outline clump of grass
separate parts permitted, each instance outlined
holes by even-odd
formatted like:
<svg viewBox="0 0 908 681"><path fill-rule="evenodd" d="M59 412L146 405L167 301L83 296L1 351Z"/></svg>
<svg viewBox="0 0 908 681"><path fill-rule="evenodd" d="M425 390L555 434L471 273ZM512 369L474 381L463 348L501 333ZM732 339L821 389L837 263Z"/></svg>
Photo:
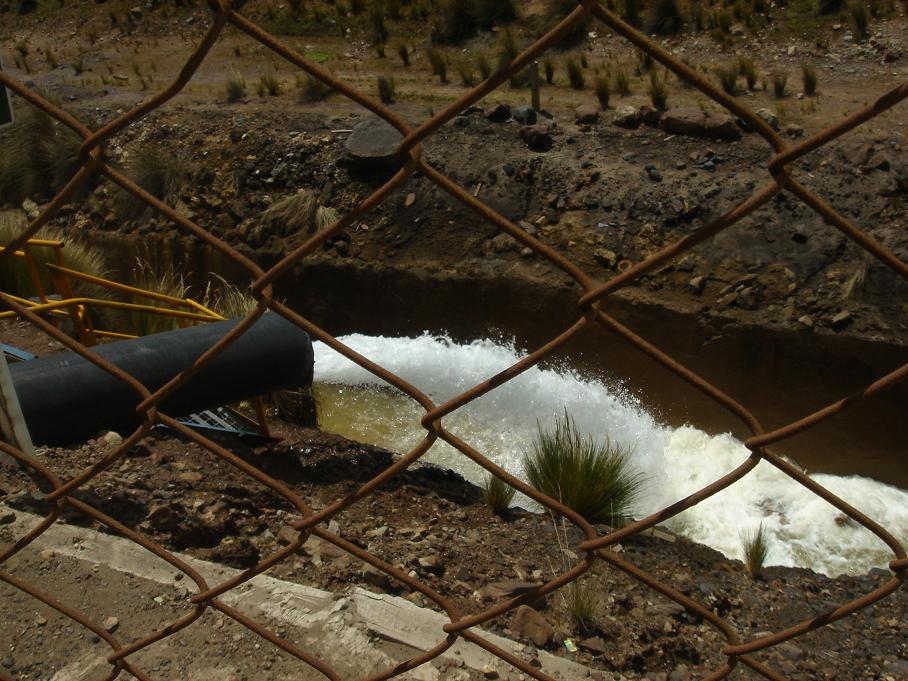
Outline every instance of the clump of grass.
<svg viewBox="0 0 908 681"><path fill-rule="evenodd" d="M458 71L463 87L471 87L475 85L476 81L474 72L468 63L461 63L458 68Z"/></svg>
<svg viewBox="0 0 908 681"><path fill-rule="evenodd" d="M257 90L260 96L277 96L281 94L282 89L280 81L274 74L261 74L257 88Z"/></svg>
<svg viewBox="0 0 908 681"><path fill-rule="evenodd" d="M602 604L599 592L591 580L580 578L561 588L558 592L561 598L563 608L571 627L575 631L584 635L589 635L596 632L599 618L602 610Z"/></svg>
<svg viewBox="0 0 908 681"><path fill-rule="evenodd" d="M666 110L669 91L667 78L664 76L660 78L654 69L650 74L650 80L648 92L653 107L660 111Z"/></svg>
<svg viewBox="0 0 908 681"><path fill-rule="evenodd" d="M410 61L409 48L403 43L399 43L397 46L397 53L404 67L409 67L411 63Z"/></svg>
<svg viewBox="0 0 908 681"><path fill-rule="evenodd" d="M370 8L368 16L372 32L372 41L377 44L384 44L387 40L389 35L385 21L385 10L383 0L375 0Z"/></svg>
<svg viewBox="0 0 908 681"><path fill-rule="evenodd" d="M764 531L763 523L762 522L756 530L744 531L740 536L745 564L748 571L754 579L758 579L762 578L762 570L769 551L769 546L768 539Z"/></svg>
<svg viewBox="0 0 908 681"><path fill-rule="evenodd" d="M738 72L746 81L748 90L753 91L756 85L758 79L758 75L756 67L752 59L743 56L738 58Z"/></svg>
<svg viewBox="0 0 908 681"><path fill-rule="evenodd" d="M69 129L33 107L26 106L17 111L17 117L14 123L0 131L0 148L3 152L0 156L0 204L6 203L17 206L26 198L32 198L40 202L59 191L79 168L77 151L82 139Z"/></svg>
<svg viewBox="0 0 908 681"><path fill-rule="evenodd" d="M314 103L322 101L328 98L333 92L332 88L320 80L308 75L298 80L298 98L301 103Z"/></svg>
<svg viewBox="0 0 908 681"><path fill-rule="evenodd" d="M483 501L487 504L494 513L499 514L508 508L512 502L515 494L515 489L501 479L494 475L489 475L484 479L481 489Z"/></svg>
<svg viewBox="0 0 908 681"><path fill-rule="evenodd" d="M85 72L84 55L80 54L69 64L77 76Z"/></svg>
<svg viewBox="0 0 908 681"><path fill-rule="evenodd" d="M629 73L624 67L620 67L615 71L614 82L615 88L619 95L623 97L631 94L631 85Z"/></svg>
<svg viewBox="0 0 908 681"><path fill-rule="evenodd" d="M593 438L581 436L572 418L566 412L552 430L545 430L539 425L537 437L524 461L524 472L530 484L545 494L559 501L592 523L613 523L630 517L643 483L642 477L631 469L630 462L631 451L607 440L603 443L596 442Z"/></svg>
<svg viewBox="0 0 908 681"><path fill-rule="evenodd" d="M36 238L64 241L63 254L65 266L93 276L107 278L111 271L103 250L73 238L71 234L51 225L44 225ZM5 261L0 272L0 290L25 298L37 296L38 291L30 275L26 260L19 257L12 257ZM6 246L23 233L28 223L23 211L0 211L0 245ZM49 270L41 265L47 262L56 263L52 248L33 246L28 248L38 265L38 274L45 293L50 293L57 290ZM71 278L70 282L75 294L95 298L109 298L107 289Z"/></svg>
<svg viewBox="0 0 908 681"><path fill-rule="evenodd" d="M659 35L673 35L679 33L683 26L683 21L679 5L677 0L656 0L652 4L650 10L650 15L649 32Z"/></svg>
<svg viewBox="0 0 908 681"><path fill-rule="evenodd" d="M568 75L568 79L570 84L573 89L580 90L584 89L585 85L585 80L582 68L576 59L572 58L568 58L565 63L565 68Z"/></svg>
<svg viewBox="0 0 908 681"><path fill-rule="evenodd" d="M851 0L848 4L848 14L854 33L854 37L858 42L862 42L866 41L869 35L870 10L867 3L863 0Z"/></svg>
<svg viewBox="0 0 908 681"><path fill-rule="evenodd" d="M393 77L389 76L380 76L377 82L378 92L380 100L385 104L389 104L395 102L395 83Z"/></svg>
<svg viewBox="0 0 908 681"><path fill-rule="evenodd" d="M739 70L737 64L730 64L716 68L716 73L723 91L731 95L737 94L737 83Z"/></svg>
<svg viewBox="0 0 908 681"><path fill-rule="evenodd" d="M777 99L781 99L785 97L788 77L787 73L781 72L774 72L772 75L772 82L774 95Z"/></svg>
<svg viewBox="0 0 908 681"><path fill-rule="evenodd" d="M577 8L576 0L547 0L546 14L547 18L547 28L551 29ZM589 17L585 17L574 23L558 43L559 49L567 49L581 43L589 32L591 23Z"/></svg>
<svg viewBox="0 0 908 681"><path fill-rule="evenodd" d="M492 70L488 59L484 53L480 52L477 57L477 67L483 81L487 80L491 76Z"/></svg>
<svg viewBox="0 0 908 681"><path fill-rule="evenodd" d="M170 151L152 143L145 143L133 152L126 163L125 172L130 179L151 195L168 205L174 205L187 185L192 175L190 167ZM151 215L153 210L147 203L125 190L120 190L117 195L116 204L116 212L122 220L138 220Z"/></svg>
<svg viewBox="0 0 908 681"><path fill-rule="evenodd" d="M816 94L817 82L817 74L815 69L812 65L806 64L802 64L802 81L805 95L812 96Z"/></svg>
<svg viewBox="0 0 908 681"><path fill-rule="evenodd" d="M555 65L551 58L546 58L544 61L544 70L546 82L548 85L552 85L554 80Z"/></svg>
<svg viewBox="0 0 908 681"><path fill-rule="evenodd" d="M131 282L134 287L180 299L188 298L190 288L183 272L179 271L172 263L165 266L152 264L151 259L137 258L131 274ZM129 311L125 329L121 327L122 331L140 337L178 329L178 320L173 317L148 311L132 310ZM172 308L171 304L134 293L131 302L156 308Z"/></svg>
<svg viewBox="0 0 908 681"><path fill-rule="evenodd" d="M444 56L438 48L429 47L426 52L433 75L437 75L442 84L448 84L447 73L447 64Z"/></svg>
<svg viewBox="0 0 908 681"><path fill-rule="evenodd" d="M51 69L55 69L59 66L58 60L53 50L48 46L45 50L45 58L48 64Z"/></svg>
<svg viewBox="0 0 908 681"><path fill-rule="evenodd" d="M237 73L233 73L228 79L226 86L226 96L228 102L233 103L246 99L247 92L245 80Z"/></svg>
<svg viewBox="0 0 908 681"><path fill-rule="evenodd" d="M279 236L288 236L298 233L314 233L319 232L336 221L337 217L336 212L332 209L320 206L314 193L305 188L275 203L260 215L259 222L266 227L269 233Z"/></svg>
<svg viewBox="0 0 908 681"><path fill-rule="evenodd" d="M375 48L377 56L381 59L386 59L385 43L376 43Z"/></svg>
<svg viewBox="0 0 908 681"><path fill-rule="evenodd" d="M488 30L494 25L503 25L516 19L516 4L514 0L443 0L437 12L437 19L432 30L432 39L433 43L448 44L460 43L474 36L479 29Z"/></svg>
<svg viewBox="0 0 908 681"><path fill-rule="evenodd" d="M257 301L250 293L228 282L222 277L215 273L209 274L214 280L214 285L209 282L202 297L202 302L206 307L227 319L235 319L244 317L257 308Z"/></svg>
<svg viewBox="0 0 908 681"><path fill-rule="evenodd" d="M596 78L594 85L594 90L602 110L607 110L608 108L611 91L610 82L607 74Z"/></svg>

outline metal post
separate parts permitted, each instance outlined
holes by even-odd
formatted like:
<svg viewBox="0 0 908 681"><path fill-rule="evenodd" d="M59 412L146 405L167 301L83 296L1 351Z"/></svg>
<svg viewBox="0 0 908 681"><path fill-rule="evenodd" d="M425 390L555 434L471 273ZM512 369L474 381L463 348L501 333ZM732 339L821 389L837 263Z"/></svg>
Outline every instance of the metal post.
<svg viewBox="0 0 908 681"><path fill-rule="evenodd" d="M4 85L0 85L0 128L10 124L13 122L13 114L12 107L8 91ZM0 60L0 70L3 70L2 60Z"/></svg>
<svg viewBox="0 0 908 681"><path fill-rule="evenodd" d="M15 447L28 456L34 456L34 449L28 429L26 425L8 367L5 355L0 351L0 431L5 441ZM11 463L11 458L0 452L0 459Z"/></svg>
<svg viewBox="0 0 908 681"><path fill-rule="evenodd" d="M533 61L530 66L531 83L532 91L532 108L536 111L540 111L541 107L540 102L539 61Z"/></svg>

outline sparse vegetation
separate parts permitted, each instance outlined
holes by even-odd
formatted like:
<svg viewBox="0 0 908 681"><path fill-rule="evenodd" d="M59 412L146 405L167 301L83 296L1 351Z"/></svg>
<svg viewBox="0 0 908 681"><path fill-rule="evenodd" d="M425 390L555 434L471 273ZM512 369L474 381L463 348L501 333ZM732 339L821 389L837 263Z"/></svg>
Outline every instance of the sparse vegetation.
<svg viewBox="0 0 908 681"><path fill-rule="evenodd" d="M603 110L607 110L608 108L611 91L609 79L607 75L603 75L596 78L594 86L595 93L600 105Z"/></svg>
<svg viewBox="0 0 908 681"><path fill-rule="evenodd" d="M378 92L380 100L385 104L389 104L395 102L395 83L393 77L389 76L380 76L377 82Z"/></svg>
<svg viewBox="0 0 908 681"><path fill-rule="evenodd" d="M788 77L787 73L781 72L776 72L772 74L772 82L774 95L777 99L781 99L785 97Z"/></svg>
<svg viewBox="0 0 908 681"><path fill-rule="evenodd" d="M460 43L476 34L477 30L489 30L492 26L506 24L517 18L515 0L445 0L439 9L437 19L432 31L432 41L436 43L451 44Z"/></svg>
<svg viewBox="0 0 908 681"><path fill-rule="evenodd" d="M544 61L544 65L545 79L547 84L552 85L554 80L554 74L555 68L554 63L551 58L546 58Z"/></svg>
<svg viewBox="0 0 908 681"><path fill-rule="evenodd" d="M191 176L191 169L181 159L169 150L152 143L146 143L134 150L129 157L125 167L125 174L140 187L153 196L164 203L171 206L175 205ZM120 218L126 220L139 220L153 213L153 209L144 201L126 190L120 189L117 194L116 211Z"/></svg>
<svg viewBox="0 0 908 681"><path fill-rule="evenodd" d="M738 58L738 72L746 80L748 91L753 91L756 85L758 78L757 69L752 59L743 56Z"/></svg>
<svg viewBox="0 0 908 681"><path fill-rule="evenodd" d="M765 561L768 555L769 548L768 539L765 533L763 523L761 523L757 529L748 531L742 532L740 536L745 564L749 573L756 579L762 578L762 572Z"/></svg>
<svg viewBox="0 0 908 681"><path fill-rule="evenodd" d="M848 15L853 29L855 41L862 42L866 41L869 36L870 8L865 0L850 0L848 4Z"/></svg>
<svg viewBox="0 0 908 681"><path fill-rule="evenodd" d="M620 67L615 72L614 79L614 83L617 93L623 97L631 94L631 86L629 73L624 67Z"/></svg>
<svg viewBox="0 0 908 681"><path fill-rule="evenodd" d="M298 80L298 98L301 103L314 103L322 101L326 99L333 93L333 89L329 86L321 81L309 75L307 75Z"/></svg>
<svg viewBox="0 0 908 681"><path fill-rule="evenodd" d="M547 27L552 28L569 14L577 8L578 4L573 0L547 0ZM584 17L580 21L575 22L558 44L558 48L567 49L578 44L584 40L590 29L591 22L588 17Z"/></svg>
<svg viewBox="0 0 908 681"><path fill-rule="evenodd" d="M441 83L446 84L448 83L447 74L447 63L445 58L441 51L433 47L427 48L426 55L428 60L433 74L438 76Z"/></svg>
<svg viewBox="0 0 908 681"><path fill-rule="evenodd" d="M483 500L490 508L494 513L499 514L508 508L512 502L515 494L515 489L501 479L494 475L488 475L485 479L481 487Z"/></svg>
<svg viewBox="0 0 908 681"><path fill-rule="evenodd" d="M591 437L581 436L572 418L566 412L549 432L540 425L537 437L524 462L524 472L530 484L545 494L559 501L593 523L614 523L630 517L643 483L642 477L631 470L630 461L631 451L608 441L599 444Z"/></svg>
<svg viewBox="0 0 908 681"><path fill-rule="evenodd" d="M812 96L816 94L817 84L817 74L815 68L811 65L805 63L802 67L802 79L804 94L808 96Z"/></svg>
<svg viewBox="0 0 908 681"><path fill-rule="evenodd" d="M683 21L679 5L677 0L655 0L652 4L650 10L649 32L658 35L673 35L679 33L683 26Z"/></svg>
<svg viewBox="0 0 908 681"><path fill-rule="evenodd" d="M40 201L58 192L76 172L79 165L77 151L82 139L69 129L35 108L29 106L21 109L15 122L0 132L0 146L3 150L0 160L0 204L20 205L24 199L30 197Z"/></svg>
<svg viewBox="0 0 908 681"><path fill-rule="evenodd" d="M573 89L582 90L585 86L585 80L582 68L575 58L571 58L566 59L565 66L566 72L567 72L570 85Z"/></svg>
<svg viewBox="0 0 908 681"><path fill-rule="evenodd" d="M269 233L285 236L289 236L298 233L314 233L319 232L336 221L336 212L332 209L320 206L314 193L307 189L301 189L295 193L275 203L260 215L259 223L268 228Z"/></svg>
<svg viewBox="0 0 908 681"><path fill-rule="evenodd" d="M737 64L728 64L716 68L716 75L724 92L731 95L737 94L737 83L739 70Z"/></svg>
<svg viewBox="0 0 908 681"><path fill-rule="evenodd" d="M247 94L245 80L237 73L233 73L228 79L226 86L226 90L227 102L234 103L245 99Z"/></svg>
<svg viewBox="0 0 908 681"><path fill-rule="evenodd" d="M260 77L256 87L257 92L260 97L269 96L277 96L281 94L282 87L278 78L272 74L262 74Z"/></svg>
<svg viewBox="0 0 908 681"><path fill-rule="evenodd" d="M669 91L668 82L666 76L660 77L655 70L650 72L650 80L648 92L653 107L660 111L666 110Z"/></svg>
<svg viewBox="0 0 908 681"><path fill-rule="evenodd" d="M461 63L458 70L462 85L465 87L471 87L475 85L476 81L474 72L468 63Z"/></svg>
<svg viewBox="0 0 908 681"><path fill-rule="evenodd" d="M404 67L409 67L411 63L409 53L409 48L403 43L399 43L397 46L397 53Z"/></svg>
<svg viewBox="0 0 908 681"><path fill-rule="evenodd" d="M480 52L477 57L477 67L483 81L487 80L492 75L491 66L485 54Z"/></svg>
<svg viewBox="0 0 908 681"><path fill-rule="evenodd" d="M596 632L599 617L602 610L602 604L599 592L592 580L581 577L567 585L558 591L566 615L572 629L582 635L590 635Z"/></svg>
<svg viewBox="0 0 908 681"><path fill-rule="evenodd" d="M372 32L372 41L376 44L384 44L388 38L388 31L385 22L385 10L383 0L374 0L369 12L368 16Z"/></svg>

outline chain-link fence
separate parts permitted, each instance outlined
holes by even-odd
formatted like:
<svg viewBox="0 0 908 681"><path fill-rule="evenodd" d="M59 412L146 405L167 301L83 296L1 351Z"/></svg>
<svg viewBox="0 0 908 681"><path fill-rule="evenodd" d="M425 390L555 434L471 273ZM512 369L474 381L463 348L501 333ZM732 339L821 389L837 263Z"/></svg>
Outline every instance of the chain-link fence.
<svg viewBox="0 0 908 681"><path fill-rule="evenodd" d="M192 612L141 639L126 644L86 616L55 600L52 595L7 572L0 572L2 581L44 602L102 638L110 647L111 679L125 669L141 679L150 678L130 662L131 655L194 624L209 608L218 610L332 680L340 677L330 665L298 648L220 600L222 595L299 552L309 536L317 536L381 571L435 603L449 618L436 647L406 662L371 675L372 680L394 677L439 657L460 638L478 645L533 678L549 680L537 667L478 636L473 629L509 611L567 586L601 560L699 616L725 638L724 663L709 673L708 679L725 678L739 663L774 681L784 677L754 658L752 654L830 624L894 593L908 575L908 556L898 540L885 529L766 447L802 432L887 389L908 376L908 363L855 393L770 432L739 402L606 313L605 298L747 217L781 193L788 192L819 214L830 229L835 229L908 281L908 265L800 183L791 168L793 162L842 136L908 97L908 83L899 85L863 109L792 147L765 121L606 8L599 0L584 0L559 23L507 65L415 129L399 115L302 56L232 8L229 0L210 0L211 24L172 85L95 131L2 71L0 81L16 94L81 136L80 168L59 193L0 256L1 263L58 214L90 176L97 173L155 209L164 218L246 269L258 307L187 369L153 392L7 295L3 303L34 326L126 384L140 396L143 425L71 481L61 480L45 463L6 443L0 449L33 471L45 484L53 510L40 524L0 553L0 565L41 536L68 506L149 550L185 575L196 584ZM772 150L766 183L732 210L602 283L593 280L571 261L490 208L423 160L420 143L555 46L577 23L593 17L730 112L763 138ZM402 168L356 207L265 271L204 228L142 189L105 161L104 146L114 135L177 95L195 73L229 23L295 66L394 126L404 136L399 148ZM437 405L419 389L344 345L329 333L273 297L272 285L320 246L367 215L417 172L574 280L584 290L576 305L576 321L566 330L507 369L445 403ZM744 443L751 453L747 460L707 486L649 516L605 535L570 509L514 477L440 425L443 418L546 359L587 327L598 324L646 354L739 418L751 433ZM418 445L356 491L318 511L288 487L158 409L158 405L233 343L269 308L413 399L422 407L425 436ZM746 476L763 459L881 539L892 550L891 578L870 593L785 629L745 641L730 622L611 550L615 545L698 504ZM576 564L537 588L465 617L451 601L414 577L328 530L328 521L416 463L438 439L449 443L465 456L543 506L568 519L585 535ZM174 554L75 497L77 491L123 456L157 424L166 425L283 497L295 509L300 536L250 569L220 584L211 584ZM0 679L11 679L0 669Z"/></svg>

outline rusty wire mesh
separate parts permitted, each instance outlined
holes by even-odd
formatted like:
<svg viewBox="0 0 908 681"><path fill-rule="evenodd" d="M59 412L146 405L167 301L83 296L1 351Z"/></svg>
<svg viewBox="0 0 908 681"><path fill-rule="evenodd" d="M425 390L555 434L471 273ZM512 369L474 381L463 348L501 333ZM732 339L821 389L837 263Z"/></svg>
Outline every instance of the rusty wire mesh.
<svg viewBox="0 0 908 681"><path fill-rule="evenodd" d="M508 611L557 590L583 575L597 561L604 561L699 616L726 638L725 661L704 678L722 679L741 663L768 679L784 678L752 656L757 652L841 619L894 593L908 575L908 555L892 534L766 447L801 432L886 389L908 376L908 363L853 394L768 433L746 407L610 316L602 307L606 297L750 215L781 192L790 192L867 252L908 281L908 266L795 179L790 164L908 98L908 82L897 86L870 105L792 147L763 120L595 0L582 0L561 22L499 71L415 129L390 109L312 63L230 7L230 0L209 0L211 24L174 81L166 89L95 131L2 71L0 83L82 136L79 171L0 257L0 262L49 222L93 173L98 173L148 204L177 226L246 268L259 306L191 366L154 392L5 295L6 307L130 387L140 396L143 424L116 447L70 481L64 481L40 461L0 441L0 449L34 471L51 488L45 499L55 507L42 522L0 553L0 565L31 543L55 523L66 505L86 515L165 560L195 583L197 592L188 599L194 610L165 627L129 644L36 587L2 570L0 579L48 605L101 637L110 647L111 680L125 669L140 679L151 678L128 659L134 653L193 624L209 607L218 610L331 679L341 678L334 669L224 603L218 597L298 552L311 534L331 543L429 598L450 617L433 649L368 677L375 680L393 677L433 660L462 638L484 648L529 676L549 681L537 667L494 645L470 630ZM422 159L421 142L541 56L580 21L592 16L745 122L772 150L767 183L727 213L604 282L595 282L570 261L482 203ZM153 197L104 161L104 142L176 95L194 75L228 23L315 78L387 121L405 136L398 150L403 168L355 208L266 271L197 224ZM357 353L272 296L272 284L327 240L346 229L392 195L416 171L568 275L584 290L577 302L576 320L569 328L504 371L443 404L436 404L414 386ZM442 418L536 365L584 329L597 323L648 355L738 417L751 433L744 443L751 453L747 460L707 486L653 514L603 536L579 515L507 473L440 424ZM318 512L286 486L157 409L160 403L239 337L269 308L418 402L425 412L421 422L427 434L416 447L355 491ZM873 591L785 629L744 642L730 622L610 550L612 546L695 505L747 475L763 459L880 538L892 550L891 578ZM425 584L326 529L330 520L412 465L440 438L488 471L573 523L586 535L576 564L540 587L471 616L463 616L451 602ZM156 424L164 424L279 494L295 507L299 537L251 569L214 586L168 550L81 501L72 494L126 454ZM11 679L0 669L0 679Z"/></svg>

